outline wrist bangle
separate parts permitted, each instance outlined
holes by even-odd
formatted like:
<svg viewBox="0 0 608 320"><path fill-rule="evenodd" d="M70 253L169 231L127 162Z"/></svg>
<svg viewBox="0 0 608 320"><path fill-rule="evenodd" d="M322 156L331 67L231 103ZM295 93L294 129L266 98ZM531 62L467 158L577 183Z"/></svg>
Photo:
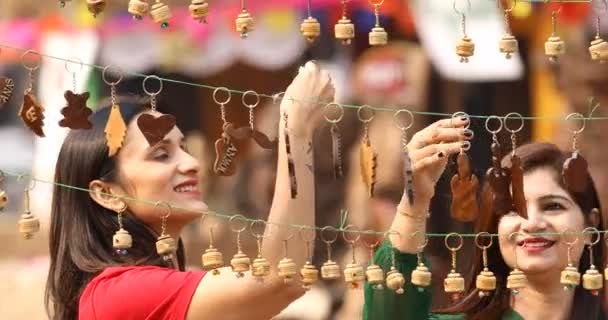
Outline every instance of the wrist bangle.
<svg viewBox="0 0 608 320"><path fill-rule="evenodd" d="M430 215L430 213L426 212L428 213L424 216L420 216L412 214L404 210L401 205L398 205L397 208L397 213L403 216L411 218L417 220L426 220Z"/></svg>

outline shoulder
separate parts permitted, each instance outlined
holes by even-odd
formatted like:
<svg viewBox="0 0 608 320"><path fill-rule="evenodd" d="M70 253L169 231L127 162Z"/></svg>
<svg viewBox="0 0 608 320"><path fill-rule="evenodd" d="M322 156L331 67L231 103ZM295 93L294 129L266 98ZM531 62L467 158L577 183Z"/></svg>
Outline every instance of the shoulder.
<svg viewBox="0 0 608 320"><path fill-rule="evenodd" d="M90 281L81 295L79 305L79 319L122 319L126 320L133 319L161 319L184 320L191 298L199 283L205 274L204 272L183 272L171 269L151 266L139 267L114 267L108 268Z"/></svg>

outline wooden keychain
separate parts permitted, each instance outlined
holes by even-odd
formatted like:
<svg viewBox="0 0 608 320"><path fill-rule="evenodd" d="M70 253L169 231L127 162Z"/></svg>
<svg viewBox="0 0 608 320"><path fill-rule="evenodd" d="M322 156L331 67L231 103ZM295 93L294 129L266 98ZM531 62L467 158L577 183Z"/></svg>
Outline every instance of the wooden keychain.
<svg viewBox="0 0 608 320"><path fill-rule="evenodd" d="M260 99L259 95L254 90L250 90L243 93L242 100L243 105L249 110L249 126L246 126L238 128L234 128L233 126L227 126L226 131L231 138L241 141L249 139L253 139L255 143L262 148L270 150L275 149L278 144L278 139L271 140L263 133L255 129L254 124L254 109L259 105ZM254 102L250 103L246 102L249 95L253 95Z"/></svg>
<svg viewBox="0 0 608 320"><path fill-rule="evenodd" d="M369 0L369 3L373 6L374 10L375 20L375 25L369 33L369 46L382 46L388 44L388 35L384 28L380 25L380 12L379 14L380 7L384 2L384 0Z"/></svg>
<svg viewBox="0 0 608 320"><path fill-rule="evenodd" d="M33 90L33 72L39 68L40 64L39 60L33 65L28 65L25 61L25 57L30 54L38 56L40 60L40 55L36 51L28 50L21 57L21 63L28 71L28 85L24 94L24 101L18 114L26 126L39 137L45 137L43 130L45 116L44 115L45 110L34 95Z"/></svg>
<svg viewBox="0 0 608 320"><path fill-rule="evenodd" d="M424 264L423 255L424 248L428 245L428 237L423 237L420 245L417 246L417 265L416 269L412 271L411 278L411 283L416 286L419 292L422 292L431 285L432 275L428 267ZM412 234L412 238L415 239L421 232L417 231Z"/></svg>
<svg viewBox="0 0 608 320"><path fill-rule="evenodd" d="M127 209L127 205L126 202L122 201L122 206L117 211L117 220L119 228L113 236L113 248L115 253L119 256L124 256L128 255L128 251L132 246L133 241L132 237L128 231L124 229L123 220L123 216Z"/></svg>
<svg viewBox="0 0 608 320"><path fill-rule="evenodd" d="M35 181L32 177L30 181L24 190L24 205L25 209L18 222L18 230L25 240L32 239L35 233L39 232L40 228L40 222L38 218L31 212L30 207L30 191L33 190L36 184L36 179ZM26 175L19 175L17 180L21 180Z"/></svg>
<svg viewBox="0 0 608 320"><path fill-rule="evenodd" d="M250 32L254 31L255 24L253 19L246 6L246 0L241 0L241 11L237 17L235 21L236 25L236 30L240 35L242 39L248 38Z"/></svg>
<svg viewBox="0 0 608 320"><path fill-rule="evenodd" d="M485 178L489 185L483 190L482 197L482 207L481 212L484 214L490 214L494 213L500 216L504 215L514 210L513 201L511 195L511 182L510 171L506 168L502 167L501 162L502 157L501 148L497 135L503 129L503 123L502 118L493 115L486 118L485 125L487 131L492 135L491 154L491 161L492 165L486 172ZM492 120L498 121L498 126L493 130L490 124Z"/></svg>
<svg viewBox="0 0 608 320"><path fill-rule="evenodd" d="M305 231L305 227L300 227L299 231L299 235L301 239L306 245L306 261L303 267L301 268L300 273L303 285L302 285L305 290L310 290L315 283L317 283L319 275L319 271L316 267L312 262L313 257L312 244L315 240L316 234L315 230L307 227L308 235Z"/></svg>
<svg viewBox="0 0 608 320"><path fill-rule="evenodd" d="M137 124L140 130L151 147L164 140L167 135L173 130L176 125L176 119L173 115L167 114L156 115L157 111L157 97L163 89L162 79L154 75L148 75L143 81L142 86L144 91L150 98L150 105L152 113L144 113L139 116L137 120ZM157 91L153 92L148 90L146 84L149 79L156 79L159 83L159 87Z"/></svg>
<svg viewBox="0 0 608 320"><path fill-rule="evenodd" d="M444 242L446 247L451 253L451 268L450 272L444 280L444 291L449 294L452 300L455 301L459 300L461 295L465 289L465 281L461 274L457 272L457 252L462 248L463 244L463 239L461 235L457 233L453 232L445 236ZM449 243L449 239L454 236L458 241L456 246L452 247Z"/></svg>
<svg viewBox="0 0 608 320"><path fill-rule="evenodd" d="M511 135L512 151L510 160L511 164L510 170L513 205L518 214L525 219L527 219L527 208L524 190L524 174L520 157L516 154L517 144L516 133L521 132L524 126L524 120L522 115L515 112L513 112L506 115L503 121L504 127ZM509 128L508 122L513 117L520 118L520 126L515 129Z"/></svg>
<svg viewBox="0 0 608 320"><path fill-rule="evenodd" d="M67 62L71 62L79 64L79 71L81 71L83 67L82 61L78 58L74 57L67 61L66 60L65 68L67 72L72 74L72 79L73 91L67 90L64 94L66 101L66 106L60 110L64 118L59 121L59 126L74 129L92 129L92 123L88 120L92 113L92 109L88 108L86 103L90 96L89 92L85 92L80 94L75 93L77 90L76 71L71 71Z"/></svg>
<svg viewBox="0 0 608 320"><path fill-rule="evenodd" d="M340 104L332 102L325 106L325 111L324 115L325 119L330 125L330 130L332 145L332 154L334 173L334 179L340 179L343 177L342 148L342 140L338 125L338 124L342 119L344 115L344 109ZM332 107L337 110L337 115L333 118L329 117Z"/></svg>
<svg viewBox="0 0 608 320"><path fill-rule="evenodd" d="M14 91L15 83L14 85L14 80L11 78L0 76L0 111L4 105L8 103L8 102L11 98Z"/></svg>
<svg viewBox="0 0 608 320"><path fill-rule="evenodd" d="M159 0L155 0L155 4L151 8L150 13L154 22L160 25L161 29L165 29L169 27L169 21L172 17L171 11L168 5L164 3Z"/></svg>
<svg viewBox="0 0 608 320"><path fill-rule="evenodd" d="M518 295L522 289L526 287L528 282L527 277L521 270L519 270L517 253L518 243L518 237L524 237L524 234L520 232L512 232L508 237L508 241L513 243L513 247L514 261L515 265L513 270L509 274L507 278L507 288L511 290L514 296ZM525 241L521 247L525 247Z"/></svg>
<svg viewBox="0 0 608 320"><path fill-rule="evenodd" d="M267 225L264 220L257 219L251 222L250 227L251 233L256 240L257 246L257 257L253 261L251 267L252 275L258 283L263 283L266 278L270 275L270 264L267 259L262 256L262 240L265 236L264 235L264 229ZM262 226L262 232L256 232L255 230L257 225Z"/></svg>
<svg viewBox="0 0 608 320"><path fill-rule="evenodd" d="M359 156L360 168L362 179L366 187L369 197L373 196L376 179L377 155L373 150L369 136L369 123L373 120L374 116L373 110L370 106L364 105L359 108L357 112L357 117L363 124L363 133L359 150ZM366 118L363 113L365 109L369 109L369 117Z"/></svg>
<svg viewBox="0 0 608 320"><path fill-rule="evenodd" d="M213 93L213 99L220 107L222 126L222 136L215 141L215 147L216 155L213 167L215 173L222 176L232 176L236 171L236 159L238 152L238 150L227 131L228 127L234 127L233 124L227 121L225 106L231 101L231 94L230 90L224 87L217 87ZM219 95L220 92L225 92L227 97L223 100L220 100Z"/></svg>
<svg viewBox="0 0 608 320"><path fill-rule="evenodd" d="M570 129L573 136L572 141L572 155L564 162L562 172L563 180L568 190L577 193L585 192L585 191L590 183L588 171L588 164L585 158L580 154L577 143L577 138L584 130L586 126L586 119L581 113L571 113L566 117L566 121L573 121L580 120L582 124L579 129Z"/></svg>
<svg viewBox="0 0 608 320"><path fill-rule="evenodd" d="M396 111L393 117L393 121L401 133L401 143L400 147L402 155L404 185L407 197L410 205L414 204L415 193L414 186L413 164L408 152L408 139L407 130L413 126L414 122L414 116L412 112L406 109L401 109ZM406 116L406 120L399 121L399 118L402 113Z"/></svg>
<svg viewBox="0 0 608 320"><path fill-rule="evenodd" d="M457 0L454 0L453 4L453 8L456 13L461 17L460 22L462 37L458 41L456 45L456 53L460 58L460 63L469 63L469 57L474 56L475 45L471 38L468 37L466 30L466 17L465 13L458 10L456 6ZM470 0L467 0L468 7L468 11L472 10Z"/></svg>
<svg viewBox="0 0 608 320"><path fill-rule="evenodd" d="M220 268L224 267L225 264L223 255L218 249L214 247L214 231L213 233L214 226L209 226L209 247L205 251L202 256L202 265L204 270L209 271L215 276L220 274ZM206 216L203 216L201 223L204 221Z"/></svg>
<svg viewBox="0 0 608 320"><path fill-rule="evenodd" d="M491 247L493 243L493 239L492 235L487 232L479 232L475 237L475 244L482 252L483 270L477 275L476 280L476 287L479 291L479 297L481 298L490 296L496 289L496 277L493 272L489 270L488 265L487 249ZM482 236L490 239L488 244L485 245L481 244L480 239Z"/></svg>
<svg viewBox="0 0 608 320"><path fill-rule="evenodd" d="M404 288L405 282L405 278L403 274L399 270L396 266L395 252L397 249L391 247L391 268L387 274L386 281L387 287L395 292L395 293L400 295L405 293ZM398 231L390 230L385 233L385 238L388 239L391 234L397 235L401 240L401 235Z"/></svg>
<svg viewBox="0 0 608 320"><path fill-rule="evenodd" d="M376 290L380 290L384 289L385 277L383 269L375 263L375 251L381 241L376 237L375 237L374 230L368 230L364 232L366 236L372 237L376 238L374 240L373 242L369 242L364 239L363 242L369 250L369 264L366 269L365 274L368 282L372 289Z"/></svg>
<svg viewBox="0 0 608 320"><path fill-rule="evenodd" d="M561 11L562 7L561 3L557 11L552 11L551 16L552 33L548 39L545 43L545 53L551 62L557 62L559 57L566 53L566 47L565 43L557 34L557 16Z"/></svg>
<svg viewBox="0 0 608 320"><path fill-rule="evenodd" d="M312 9L311 0L307 0L307 9L308 17L303 21L301 25L300 30L302 34L309 43L313 43L320 35L321 31L321 27L318 20L312 16Z"/></svg>
<svg viewBox="0 0 608 320"><path fill-rule="evenodd" d="M605 63L608 59L608 44L605 40L601 38L600 32L601 28L600 19L600 14L598 13L596 17L596 32L595 39L590 43L589 50L590 56L593 61L597 61L601 63ZM604 12L608 11L608 0L602 0L604 7ZM593 10L597 12L596 8L594 6Z"/></svg>
<svg viewBox="0 0 608 320"><path fill-rule="evenodd" d="M132 15L134 20L138 20L138 21L142 20L144 16L148 15L150 11L150 6L148 2L148 0L129 0L128 7L128 12Z"/></svg>
<svg viewBox="0 0 608 320"><path fill-rule="evenodd" d="M575 263L573 262L571 254L572 248L578 241L578 236L574 235L575 237L574 241L568 242L565 237L569 229L565 229L567 230L562 233L562 237L567 245L567 265L565 269L561 273L560 279L560 283L563 285L564 291L574 291L576 287L580 284L581 276Z"/></svg>
<svg viewBox="0 0 608 320"><path fill-rule="evenodd" d="M112 64L104 68L102 72L102 79L106 84L110 86L111 98L111 109L104 131L106 138L108 150L108 156L112 157L119 151L123 144L126 135L127 127L121 113L116 94L116 85L120 83L124 77L121 69L117 68L118 74L118 78L114 81L108 81L106 74L112 68Z"/></svg>
<svg viewBox="0 0 608 320"><path fill-rule="evenodd" d="M0 212L2 212L9 202L9 199L7 194L4 190L0 188ZM0 171L0 187L4 181L6 178L6 177L5 173L1 170Z"/></svg>
<svg viewBox="0 0 608 320"><path fill-rule="evenodd" d="M603 279L602 275L599 271L594 264L593 247L595 245L600 241L601 236L600 231L596 228L592 227L588 227L583 230L583 235L590 235L589 241L585 240L585 245L587 245L589 252L589 267L586 271L582 278L583 288L589 291L593 296L598 296L600 291L603 287ZM593 240L594 233L596 236L595 240Z"/></svg>
<svg viewBox="0 0 608 320"><path fill-rule="evenodd" d="M107 5L106 0L87 0L87 8L88 10L93 16L95 18L101 13L104 11Z"/></svg>
<svg viewBox="0 0 608 320"><path fill-rule="evenodd" d="M207 19L206 19L209 14L209 5L207 1L208 0L192 0L191 4L189 6L189 10L191 17L195 20L199 21L199 23L202 23L207 24Z"/></svg>
<svg viewBox="0 0 608 320"><path fill-rule="evenodd" d="M479 215L479 208L477 200L477 195L479 187L479 182L471 167L471 161L466 153L470 148L470 142L462 139L460 151L457 157L457 173L451 178L451 189L453 198L451 205L451 214L453 219L463 222L470 222L476 220ZM464 129L468 129L470 125L470 119L469 115L463 112L457 112L452 115L452 120L459 118L466 118L467 124Z"/></svg>
<svg viewBox="0 0 608 320"><path fill-rule="evenodd" d="M519 52L518 42L512 33L511 28L511 24L510 17L513 10L516 4L517 0L511 0L511 8L505 8L503 13L505 24L505 33L499 43L499 51L505 54L505 59L511 59L512 54ZM501 0L498 0L497 3L500 9L502 7Z"/></svg>
<svg viewBox="0 0 608 320"><path fill-rule="evenodd" d="M279 277L283 279L284 283L289 283L293 281L297 274L297 266L293 259L289 257L288 252L288 242L294 237L294 233L291 233L287 238L283 240L283 259L280 260L278 266L278 271Z"/></svg>
<svg viewBox="0 0 608 320"><path fill-rule="evenodd" d="M347 16L347 4L348 0L341 0L342 6L342 16L340 20L336 24L334 27L335 37L338 40L344 45L350 45L355 36L355 26L352 22Z"/></svg>
<svg viewBox="0 0 608 320"><path fill-rule="evenodd" d="M229 219L229 223L231 230L237 234L236 245L237 243L237 252L232 258L230 263L232 268L232 270L237 278L241 278L244 277L244 273L250 270L251 264L251 259L242 251L241 234L247 227L247 225L243 223L242 227L238 228L238 225L236 229L233 222L237 219L245 222L245 218L241 215L234 215Z"/></svg>
<svg viewBox="0 0 608 320"><path fill-rule="evenodd" d="M287 112L283 109L282 115L284 126L283 132L285 141L285 149L287 160L289 179L290 177L290 189L291 199L296 199L298 191L296 174L295 169L295 165L291 151L290 135L289 134L288 117Z"/></svg>
<svg viewBox="0 0 608 320"><path fill-rule="evenodd" d="M156 244L156 248L157 254L161 257L163 261L167 262L172 268L177 269L177 258L176 260L177 243L175 239L169 234L168 234L166 229L167 225L167 221L172 213L172 206L167 203L163 204L167 207L167 213L161 216L161 233L157 239ZM158 201L155 205L160 206L164 203Z"/></svg>
<svg viewBox="0 0 608 320"><path fill-rule="evenodd" d="M343 228L342 234L345 241L351 245L352 255L352 260L346 267L343 272L344 274L344 279L350 289L357 289L361 287L361 283L365 280L365 272L363 268L356 260L356 249L355 244L360 238L361 234L356 230L355 230L353 225L349 225ZM352 239L348 239L347 233L354 233L357 235Z"/></svg>
<svg viewBox="0 0 608 320"><path fill-rule="evenodd" d="M336 280L341 278L341 273L340 266L336 262L332 260L331 249L332 244L337 240L339 234L339 230L332 226L326 226L321 229L319 237L320 237L321 241L325 243L327 248L327 261L324 262L321 268L321 275L322 279L327 280ZM333 231L335 233L335 237L327 239L325 233L329 231Z"/></svg>

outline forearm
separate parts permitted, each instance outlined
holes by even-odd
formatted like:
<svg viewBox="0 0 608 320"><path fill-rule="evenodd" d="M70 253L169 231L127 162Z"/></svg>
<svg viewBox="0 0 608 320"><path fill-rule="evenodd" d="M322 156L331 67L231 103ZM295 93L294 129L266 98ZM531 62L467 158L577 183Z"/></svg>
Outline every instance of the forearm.
<svg viewBox="0 0 608 320"><path fill-rule="evenodd" d="M424 198L415 199L414 206L410 204L405 193L404 193L395 214L395 216L390 229L399 233L397 234L390 234L390 239L394 247L404 253L415 253L419 251L418 247L426 234L426 228L427 216L430 204L430 199ZM416 232L419 232L416 235L416 241L410 236Z"/></svg>

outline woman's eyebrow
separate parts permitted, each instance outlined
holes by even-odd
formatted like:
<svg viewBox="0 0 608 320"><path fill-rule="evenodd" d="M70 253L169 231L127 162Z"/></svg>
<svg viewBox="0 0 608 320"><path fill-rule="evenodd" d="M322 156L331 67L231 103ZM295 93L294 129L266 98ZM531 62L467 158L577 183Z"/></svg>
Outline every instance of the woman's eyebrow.
<svg viewBox="0 0 608 320"><path fill-rule="evenodd" d="M557 194L548 194L550 195L545 195L539 198L538 200L540 201L547 200L551 200L560 199L566 201L571 202L573 201L569 198L565 196Z"/></svg>

